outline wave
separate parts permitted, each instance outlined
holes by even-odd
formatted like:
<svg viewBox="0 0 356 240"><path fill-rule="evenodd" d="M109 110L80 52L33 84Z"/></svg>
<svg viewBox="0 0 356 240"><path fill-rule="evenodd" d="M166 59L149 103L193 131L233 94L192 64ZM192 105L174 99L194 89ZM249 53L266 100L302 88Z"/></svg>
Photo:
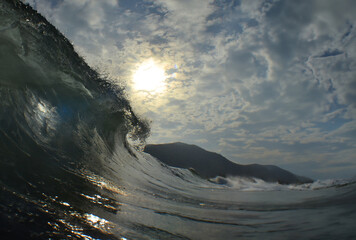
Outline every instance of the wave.
<svg viewBox="0 0 356 240"><path fill-rule="evenodd" d="M0 234L2 239L227 239L235 237L258 239L272 234L276 230L293 234L309 229L310 224L303 221L290 223L290 213L297 219L294 209L302 209L300 215L304 219L305 214L311 217L314 229L309 236L314 237L315 232L323 233L327 227L319 222L320 212L330 219L338 219L343 210L354 207L355 198L354 187L348 188L348 182L338 181L322 181L298 186L269 183L257 179L225 178L206 180L199 177L192 171L167 166L148 154L142 153L128 143L129 136L143 145L150 131L148 123L134 113L125 95L125 91L90 68L76 52L68 40L44 18L27 5L15 0L1 0L0 5ZM334 228L333 235L342 238L354 237L352 220L354 216L352 211L344 219L352 219L343 224L345 232ZM316 191L292 191L288 190L309 190L341 186L342 194L335 196L334 192L321 195ZM314 215L310 211L302 212L304 207L316 209ZM319 197L316 202L309 201L309 197ZM283 205L277 202L284 198ZM335 203L340 207L335 210Z"/></svg>
<svg viewBox="0 0 356 240"><path fill-rule="evenodd" d="M70 234L73 238L88 234L107 239L110 234L95 225L95 218L89 209L103 209L110 212L117 212L118 204L112 195L123 193L119 183L110 181L110 176L116 176L110 165L113 161L124 166L128 160L134 161L133 151L128 143L128 136L142 144L150 131L148 123L134 113L125 95L124 88L120 87L90 68L75 51L71 43L53 26L43 17L30 7L17 0L2 0L0 4L0 224L0 232L5 238L18 239L67 238ZM73 231L76 227L82 231Z"/></svg>
<svg viewBox="0 0 356 240"><path fill-rule="evenodd" d="M147 123L136 116L124 94L124 89L115 85L90 68L74 50L69 41L44 18L29 7L18 1L1 1L1 28L0 42L1 46L0 65L2 69L0 73L0 128L2 149L16 149L25 156L32 156L34 152L33 144L38 147L37 154L40 150L55 152L58 158L65 158L74 154L79 158L93 159L96 152L111 153L117 140L126 145L126 138L129 133L132 138L144 141L149 133L149 127Z"/></svg>
<svg viewBox="0 0 356 240"><path fill-rule="evenodd" d="M267 182L261 179L255 178L251 178L239 177L235 176L233 177L231 176L226 178L222 177L218 177L210 179L209 181L215 183L222 185L223 187L227 187L232 189L244 191L279 191L296 190L300 191L305 190L318 190L328 188L337 187L341 187L356 183L356 179L334 179L316 180L311 183L299 184L282 184L270 182Z"/></svg>

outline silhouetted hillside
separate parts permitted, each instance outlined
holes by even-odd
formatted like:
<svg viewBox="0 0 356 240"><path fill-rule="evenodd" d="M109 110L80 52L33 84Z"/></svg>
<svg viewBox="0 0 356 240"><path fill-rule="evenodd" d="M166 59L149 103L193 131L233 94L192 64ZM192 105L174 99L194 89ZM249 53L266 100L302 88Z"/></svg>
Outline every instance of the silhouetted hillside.
<svg viewBox="0 0 356 240"><path fill-rule="evenodd" d="M197 174L204 178L213 178L217 176L227 177L228 176L238 176L258 178L270 182L278 182L282 184L301 183L313 182L308 178L295 175L290 172L273 165L261 165L257 164L243 165L237 164L230 161L221 155L216 153L207 151L197 146L183 143L171 143L169 144L147 145L144 150L144 152L148 153L155 157L164 163L170 166L189 169L193 168Z"/></svg>

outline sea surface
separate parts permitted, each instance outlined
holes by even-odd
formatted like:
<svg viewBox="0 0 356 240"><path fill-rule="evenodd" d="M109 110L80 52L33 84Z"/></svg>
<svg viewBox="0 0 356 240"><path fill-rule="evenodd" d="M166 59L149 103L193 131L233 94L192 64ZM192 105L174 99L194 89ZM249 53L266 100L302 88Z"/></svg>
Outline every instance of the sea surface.
<svg viewBox="0 0 356 240"><path fill-rule="evenodd" d="M168 167L149 155L136 150L150 132L147 123L136 116L125 97L124 91L91 69L75 51L69 41L41 16L30 7L14 0L0 0L0 239L247 239L356 239L356 180L325 180L303 185L281 185L256 179L226 178L227 184L221 185L200 178L188 170Z"/></svg>

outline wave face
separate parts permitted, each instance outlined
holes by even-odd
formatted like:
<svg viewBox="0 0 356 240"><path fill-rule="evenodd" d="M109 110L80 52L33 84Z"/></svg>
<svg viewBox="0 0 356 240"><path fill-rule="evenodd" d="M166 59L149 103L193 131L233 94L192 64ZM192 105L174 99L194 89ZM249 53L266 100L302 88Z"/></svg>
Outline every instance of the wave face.
<svg viewBox="0 0 356 240"><path fill-rule="evenodd" d="M28 6L14 0L1 0L0 5L0 239L234 239L238 238L249 239L267 238L272 239L351 239L356 237L354 229L356 216L356 185L350 181L319 182L308 185L283 185L266 183L256 179L228 178L222 180L227 184L218 184L221 179L203 180L190 171L166 166L148 154L138 152L127 143L127 135L143 141L149 134L149 126L134 114L121 88L114 86L94 71L77 55L69 41L41 16Z"/></svg>

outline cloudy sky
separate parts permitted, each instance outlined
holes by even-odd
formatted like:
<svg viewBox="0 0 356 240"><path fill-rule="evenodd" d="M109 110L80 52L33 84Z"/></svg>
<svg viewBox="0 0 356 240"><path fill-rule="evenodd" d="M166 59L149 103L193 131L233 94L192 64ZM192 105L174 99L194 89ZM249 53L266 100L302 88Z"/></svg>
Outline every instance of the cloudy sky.
<svg viewBox="0 0 356 240"><path fill-rule="evenodd" d="M39 11L73 43L76 49L94 69L108 76L117 84L126 86L128 96L137 112L152 121L152 133L148 143L161 143L181 141L201 146L209 150L218 152L238 163L275 164L299 174L315 178L352 177L356 174L356 0L302 0L298 1L256 0L102 0L26 0L29 4Z"/></svg>

